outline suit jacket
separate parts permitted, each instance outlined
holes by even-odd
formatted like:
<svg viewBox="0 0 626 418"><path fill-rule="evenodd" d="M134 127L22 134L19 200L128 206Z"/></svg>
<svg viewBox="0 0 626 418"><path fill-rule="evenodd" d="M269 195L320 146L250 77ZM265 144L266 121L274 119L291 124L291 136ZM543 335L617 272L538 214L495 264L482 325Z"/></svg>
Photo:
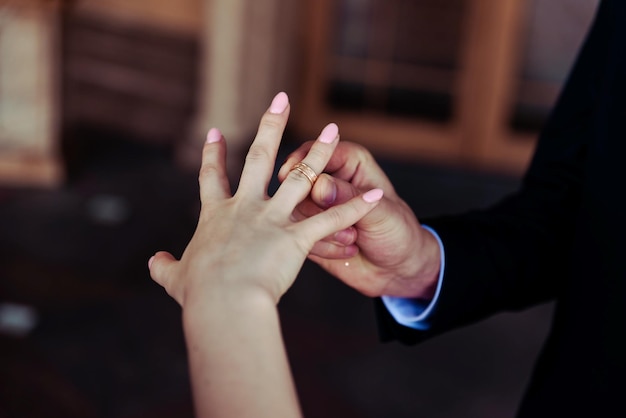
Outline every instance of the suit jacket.
<svg viewBox="0 0 626 418"><path fill-rule="evenodd" d="M541 354L519 412L519 417L594 416L626 416L626 55L626 0L605 0L600 5L593 24L557 103L540 137L535 154L518 192L486 210L423 221L438 232L446 250L446 267L441 295L431 319L432 329L426 332L410 329L397 324L378 301L378 315L382 340L394 339L411 344L504 310L518 310L549 299L556 299L556 309L550 334Z"/></svg>

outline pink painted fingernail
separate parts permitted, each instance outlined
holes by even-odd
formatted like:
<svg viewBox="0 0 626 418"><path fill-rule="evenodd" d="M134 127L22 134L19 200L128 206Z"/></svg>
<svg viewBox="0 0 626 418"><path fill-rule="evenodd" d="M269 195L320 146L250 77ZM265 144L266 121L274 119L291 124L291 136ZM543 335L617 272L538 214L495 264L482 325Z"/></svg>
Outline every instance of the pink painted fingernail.
<svg viewBox="0 0 626 418"><path fill-rule="evenodd" d="M213 143L221 141L222 135L219 129L215 128L211 128L208 133L207 135L206 142L209 143Z"/></svg>
<svg viewBox="0 0 626 418"><path fill-rule="evenodd" d="M283 92L279 92L274 98L271 104L269 109L270 113L275 114L280 114L284 112L289 104L289 100L287 94Z"/></svg>
<svg viewBox="0 0 626 418"><path fill-rule="evenodd" d="M383 196L383 190L381 189L373 189L362 195L363 200L369 203L373 203L379 201Z"/></svg>
<svg viewBox="0 0 626 418"><path fill-rule="evenodd" d="M330 123L323 129L319 137L319 141L323 143L329 144L331 143L337 138L338 134L338 126L334 123Z"/></svg>
<svg viewBox="0 0 626 418"><path fill-rule="evenodd" d="M153 255L148 261L148 268L150 269L155 257Z"/></svg>

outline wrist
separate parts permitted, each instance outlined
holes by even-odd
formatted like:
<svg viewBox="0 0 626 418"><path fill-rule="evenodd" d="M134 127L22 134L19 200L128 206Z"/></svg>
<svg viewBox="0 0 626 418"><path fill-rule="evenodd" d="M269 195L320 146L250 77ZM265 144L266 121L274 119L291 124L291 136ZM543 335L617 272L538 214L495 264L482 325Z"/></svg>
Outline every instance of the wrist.
<svg viewBox="0 0 626 418"><path fill-rule="evenodd" d="M276 303L268 292L256 286L213 286L209 289L188 293L182 313L185 328L194 329L202 329L220 327L235 322L253 322L254 318L258 319L268 314L275 314L276 308Z"/></svg>
<svg viewBox="0 0 626 418"><path fill-rule="evenodd" d="M435 236L430 228L418 225L419 232L413 241L416 245L411 248L408 257L411 260L409 268L404 271L399 281L400 287L398 292L384 293L389 296L393 296L405 298L429 300L433 298L436 292L439 279L441 264L441 248L438 240Z"/></svg>
<svg viewBox="0 0 626 418"><path fill-rule="evenodd" d="M183 310L196 310L200 307L223 311L232 311L236 309L245 309L263 306L267 306L276 307L277 301L269 290L255 283L248 281L221 280L213 277L191 286L186 289L184 301Z"/></svg>
<svg viewBox="0 0 626 418"><path fill-rule="evenodd" d="M432 299L435 293L439 279L441 267L441 246L438 239L430 228L420 225L422 232L423 240L420 251L420 254L422 258L422 269L420 273L420 278L423 284L423 291L420 297L426 299Z"/></svg>

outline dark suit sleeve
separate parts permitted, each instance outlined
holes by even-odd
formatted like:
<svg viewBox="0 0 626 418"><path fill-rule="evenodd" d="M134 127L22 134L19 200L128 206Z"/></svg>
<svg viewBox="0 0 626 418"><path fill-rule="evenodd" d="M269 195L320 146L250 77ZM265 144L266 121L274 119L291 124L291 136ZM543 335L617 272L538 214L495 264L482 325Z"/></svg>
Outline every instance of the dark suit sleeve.
<svg viewBox="0 0 626 418"><path fill-rule="evenodd" d="M575 229L580 209L588 142L592 134L598 96L602 94L603 74L608 64L608 52L611 40L611 1L603 1L600 6L594 22L561 95L539 140L535 154L518 192L488 209L422 221L437 231L443 242L446 254L446 267L441 295L431 319L432 328L428 331L417 331L397 324L388 313L380 300L376 301L379 328L382 340L397 339L406 343L414 343L453 328L476 321L494 313L505 310L517 310L558 296L568 269Z"/></svg>

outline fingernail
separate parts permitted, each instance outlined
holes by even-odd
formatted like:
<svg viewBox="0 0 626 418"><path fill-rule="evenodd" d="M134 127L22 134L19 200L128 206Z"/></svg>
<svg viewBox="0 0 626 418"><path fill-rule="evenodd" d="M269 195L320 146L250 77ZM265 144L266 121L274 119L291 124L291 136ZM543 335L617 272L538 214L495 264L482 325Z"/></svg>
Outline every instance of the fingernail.
<svg viewBox="0 0 626 418"><path fill-rule="evenodd" d="M286 109L289 103L288 97L286 93L280 91L274 98L270 106L269 112L275 114L279 114L283 113Z"/></svg>
<svg viewBox="0 0 626 418"><path fill-rule="evenodd" d="M152 256L148 261L148 265L149 269L150 269L154 259L154 256Z"/></svg>
<svg viewBox="0 0 626 418"><path fill-rule="evenodd" d="M221 139L222 135L219 129L215 128L211 128L208 133L207 135L206 142L208 143L212 143L219 142Z"/></svg>
<svg viewBox="0 0 626 418"><path fill-rule="evenodd" d="M379 201L383 196L383 190L381 189L373 189L362 195L363 200L369 203L373 203Z"/></svg>
<svg viewBox="0 0 626 418"><path fill-rule="evenodd" d="M323 129L319 137L320 142L329 144L331 143L337 138L338 134L338 126L334 123L330 123Z"/></svg>

